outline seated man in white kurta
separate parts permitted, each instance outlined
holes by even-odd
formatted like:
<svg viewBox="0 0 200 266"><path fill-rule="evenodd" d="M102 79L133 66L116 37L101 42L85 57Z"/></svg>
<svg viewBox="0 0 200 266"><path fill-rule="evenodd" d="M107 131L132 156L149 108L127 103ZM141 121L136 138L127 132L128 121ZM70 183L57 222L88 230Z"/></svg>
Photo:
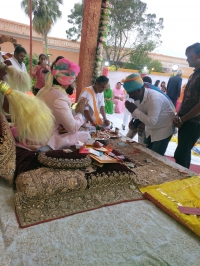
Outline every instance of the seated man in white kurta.
<svg viewBox="0 0 200 266"><path fill-rule="evenodd" d="M108 84L109 80L106 76L101 76L96 79L96 80L95 84L86 88L83 89L79 97L79 101L82 98L86 98L88 101L88 105L85 109L84 114L87 121L91 123L91 125L100 125L109 126L110 122L107 118L106 115L104 105L104 96L103 91L108 87L109 83ZM101 119L100 114L102 115L103 119L104 120Z"/></svg>

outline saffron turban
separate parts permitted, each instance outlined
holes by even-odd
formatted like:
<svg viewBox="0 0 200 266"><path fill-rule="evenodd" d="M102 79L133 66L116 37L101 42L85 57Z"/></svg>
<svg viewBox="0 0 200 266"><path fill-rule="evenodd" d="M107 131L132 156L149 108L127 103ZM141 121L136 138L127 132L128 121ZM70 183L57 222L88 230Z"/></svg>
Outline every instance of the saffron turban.
<svg viewBox="0 0 200 266"><path fill-rule="evenodd" d="M51 73L54 78L62 85L66 86L72 84L75 80L76 77L80 71L80 67L76 64L64 58L63 58L59 60L58 60L54 66L54 67Z"/></svg>
<svg viewBox="0 0 200 266"><path fill-rule="evenodd" d="M130 75L124 80L124 82L123 86L127 93L135 91L141 89L143 87L144 83L140 75L135 73Z"/></svg>

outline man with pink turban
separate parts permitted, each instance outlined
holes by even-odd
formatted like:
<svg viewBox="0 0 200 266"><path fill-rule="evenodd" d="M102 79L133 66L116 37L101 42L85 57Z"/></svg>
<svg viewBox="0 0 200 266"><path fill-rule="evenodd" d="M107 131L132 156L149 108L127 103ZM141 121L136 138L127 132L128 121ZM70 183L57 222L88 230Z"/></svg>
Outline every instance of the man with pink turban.
<svg viewBox="0 0 200 266"><path fill-rule="evenodd" d="M73 87L69 85L74 83L75 79L78 74L80 70L79 66L76 64L71 62L64 58L62 58L55 62L53 66L52 72L47 74L47 77L45 87L38 92L37 97L41 98L51 110L55 118L55 128L53 133L47 144L46 149L55 149L53 150L61 149L69 147L78 143L78 141L85 142L90 138L89 133L84 131L79 131L80 127L85 123L84 114L85 105L86 105L85 99L82 99L79 103L76 108L76 114L74 117L71 110L71 102L67 95L73 94ZM66 133L60 134L59 129L61 125L65 132Z"/></svg>

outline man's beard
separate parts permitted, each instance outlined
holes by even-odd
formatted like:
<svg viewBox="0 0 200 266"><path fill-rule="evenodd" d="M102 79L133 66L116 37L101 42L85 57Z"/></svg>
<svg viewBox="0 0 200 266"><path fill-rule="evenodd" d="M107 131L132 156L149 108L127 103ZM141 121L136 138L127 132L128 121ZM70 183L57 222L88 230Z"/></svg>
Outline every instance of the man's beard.
<svg viewBox="0 0 200 266"><path fill-rule="evenodd" d="M73 93L74 89L73 87L69 85L67 89L66 88L66 93L70 95L74 94Z"/></svg>

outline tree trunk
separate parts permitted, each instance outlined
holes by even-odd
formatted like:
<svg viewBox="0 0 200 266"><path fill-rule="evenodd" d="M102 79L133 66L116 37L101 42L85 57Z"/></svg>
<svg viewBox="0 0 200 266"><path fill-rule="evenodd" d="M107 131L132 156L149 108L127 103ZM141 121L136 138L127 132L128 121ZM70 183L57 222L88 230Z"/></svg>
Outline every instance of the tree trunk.
<svg viewBox="0 0 200 266"><path fill-rule="evenodd" d="M49 68L50 66L50 58L48 48L48 42L47 35L45 35L44 38L45 43L46 57L47 55L48 62Z"/></svg>

